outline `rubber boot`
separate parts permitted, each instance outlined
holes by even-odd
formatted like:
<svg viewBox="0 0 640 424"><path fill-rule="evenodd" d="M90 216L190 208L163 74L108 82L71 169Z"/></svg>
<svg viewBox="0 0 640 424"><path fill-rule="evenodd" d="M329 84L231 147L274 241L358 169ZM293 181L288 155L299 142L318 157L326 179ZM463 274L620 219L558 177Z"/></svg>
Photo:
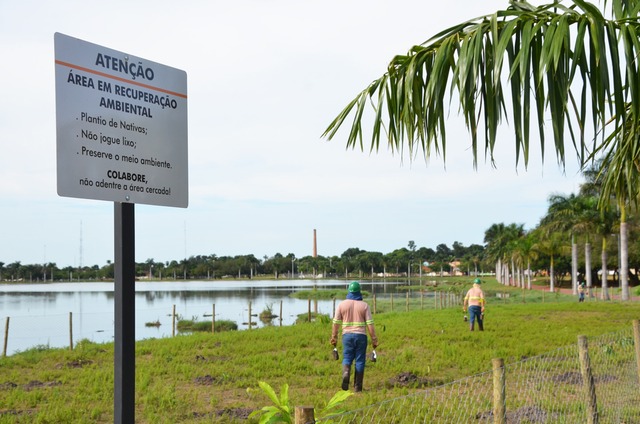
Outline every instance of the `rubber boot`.
<svg viewBox="0 0 640 424"><path fill-rule="evenodd" d="M471 323L470 326L470 331L474 331L474 323Z"/></svg>
<svg viewBox="0 0 640 424"><path fill-rule="evenodd" d="M478 325L479 331L484 331L483 326L483 322L479 321L478 320Z"/></svg>
<svg viewBox="0 0 640 424"><path fill-rule="evenodd" d="M363 383L364 371L361 372L355 371L354 384L354 392L361 392L363 389Z"/></svg>
<svg viewBox="0 0 640 424"><path fill-rule="evenodd" d="M351 366L352 365L343 365L342 382L341 388L345 391L349 389Z"/></svg>

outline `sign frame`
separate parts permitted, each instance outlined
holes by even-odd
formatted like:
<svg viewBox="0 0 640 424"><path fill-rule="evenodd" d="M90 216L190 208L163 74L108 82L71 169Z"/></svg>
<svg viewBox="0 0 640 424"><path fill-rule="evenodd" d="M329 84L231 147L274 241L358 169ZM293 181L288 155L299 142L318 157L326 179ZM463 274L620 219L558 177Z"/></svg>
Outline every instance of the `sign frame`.
<svg viewBox="0 0 640 424"><path fill-rule="evenodd" d="M185 71L91 43L59 33L55 33L56 138L57 142L57 191L60 196L186 208L188 204L188 161L187 76Z"/></svg>

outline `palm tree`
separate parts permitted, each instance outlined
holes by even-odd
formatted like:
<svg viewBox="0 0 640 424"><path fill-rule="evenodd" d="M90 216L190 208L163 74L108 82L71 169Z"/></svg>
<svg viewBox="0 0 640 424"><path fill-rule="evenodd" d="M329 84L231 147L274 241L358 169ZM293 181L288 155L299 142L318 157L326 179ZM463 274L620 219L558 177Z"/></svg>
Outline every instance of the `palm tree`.
<svg viewBox="0 0 640 424"><path fill-rule="evenodd" d="M595 135L612 119L611 134L631 134L638 141L640 116L640 94L634 82L640 80L640 71L635 65L640 48L637 44L639 0L604 0L604 6L611 4L611 17L607 18L597 6L584 0L557 0L537 7L524 1L511 1L507 9L464 22L440 32L421 45L414 46L407 54L393 57L386 73L357 95L331 123L323 135L331 139L351 113L355 113L347 143L349 147L362 146L364 108L370 100L374 111L371 150L379 149L381 136L385 135L392 150L402 153L405 140L410 155L416 156L420 149L427 158L433 151L444 154L446 145L447 92L452 100L455 92L472 139L472 153L477 164L478 134L484 133L484 149L489 155L493 154L498 127L507 113L505 104L512 104L511 121L514 131L518 160L522 157L526 167L529 157L530 122L535 111L542 152L545 144L544 115L547 109L550 113L556 154L563 164L565 159L565 125L581 161L587 157L586 123L591 123ZM508 88L503 85L503 75L508 75ZM502 69L506 61L509 69Z"/></svg>
<svg viewBox="0 0 640 424"><path fill-rule="evenodd" d="M512 265L511 273L508 264L514 260L517 240L524 236L524 232L523 225L513 223L507 226L502 223L500 224L493 224L490 228L485 231L484 241L487 245L485 251L488 259L494 261L496 268L496 279L503 284L511 285L514 283L509 276L515 276L515 272Z"/></svg>
<svg viewBox="0 0 640 424"><path fill-rule="evenodd" d="M492 162L498 127L508 117L514 132L517 164L521 159L528 166L531 125L536 123L543 156L545 151L545 115L549 113L556 156L561 165L565 163L565 138L570 139L581 165L595 158L595 153L603 153L609 162L600 205L608 204L607 192L615 194L620 207L638 198L640 163L640 68L636 65L640 50L637 34L640 30L640 0L604 0L604 8L611 12L607 15L595 5L584 0L556 0L537 7L524 1L511 1L509 8L458 24L439 33L423 44L415 46L406 54L394 56L383 76L375 80L352 100L325 130L323 136L332 139L346 120L354 113L346 147L363 149L363 121L370 118L364 114L367 104L371 104L373 111L370 151L378 151L383 135L391 152L408 152L411 161L421 155L428 160L434 151L446 159L446 119L450 105L458 103L470 135L474 166L481 146L478 138L484 136L484 151ZM626 240L626 223L621 225L621 239Z"/></svg>
<svg viewBox="0 0 640 424"><path fill-rule="evenodd" d="M588 237L588 232L593 230L593 225L595 206L589 197L572 194L566 196L559 194L554 194L549 197L549 204L548 212L540 223L551 231L569 232L571 237L572 273L572 290L574 295L577 295L578 252L575 236L583 234Z"/></svg>
<svg viewBox="0 0 640 424"><path fill-rule="evenodd" d="M550 279L549 292L555 292L555 258L559 255L565 253L567 247L566 242L558 231L547 232L546 227L539 227L535 230L540 233L535 237L538 241L532 248L536 251L549 257L549 275Z"/></svg>
<svg viewBox="0 0 640 424"><path fill-rule="evenodd" d="M614 199L620 216L619 236L620 240L619 248L620 262L620 283L622 300L629 300L630 296L628 280L628 238L627 205L633 202L637 205L638 197L640 190L640 183L638 174L640 173L640 151L637 143L630 141L626 143L616 142L611 146L607 143L603 144L603 149L610 149L600 163L600 172L597 179L602 180L603 191L600 199L601 209L608 209L611 205L610 199ZM617 141L622 137L617 137Z"/></svg>
<svg viewBox="0 0 640 424"><path fill-rule="evenodd" d="M493 224L490 228L485 231L484 242L486 246L485 249L487 260L492 261L495 265L495 274L498 282L504 284L502 277L502 258L504 254L503 250L504 248L501 242L502 236L505 231L505 226L503 222L499 224Z"/></svg>
<svg viewBox="0 0 640 424"><path fill-rule="evenodd" d="M607 240L613 231L616 218L616 214L609 209L608 209L601 212L597 229L598 233L601 237L601 285L602 289L601 294L601 298L608 301L610 298L608 288L607 250Z"/></svg>
<svg viewBox="0 0 640 424"><path fill-rule="evenodd" d="M536 259L538 255L534 248L534 247L537 242L535 238L535 233L531 231L524 233L524 236L517 239L515 247L516 261L519 264L521 279L523 274L526 269L526 288L530 290L532 289L531 280L531 260ZM525 287L524 280L520 287Z"/></svg>

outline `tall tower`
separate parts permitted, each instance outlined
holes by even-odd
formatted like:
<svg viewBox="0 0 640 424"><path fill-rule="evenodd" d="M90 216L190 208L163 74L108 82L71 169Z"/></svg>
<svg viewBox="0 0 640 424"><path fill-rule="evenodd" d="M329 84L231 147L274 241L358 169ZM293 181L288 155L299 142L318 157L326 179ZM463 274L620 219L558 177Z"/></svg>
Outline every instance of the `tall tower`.
<svg viewBox="0 0 640 424"><path fill-rule="evenodd" d="M316 229L314 229L313 232L313 257L316 258L317 256L317 242Z"/></svg>

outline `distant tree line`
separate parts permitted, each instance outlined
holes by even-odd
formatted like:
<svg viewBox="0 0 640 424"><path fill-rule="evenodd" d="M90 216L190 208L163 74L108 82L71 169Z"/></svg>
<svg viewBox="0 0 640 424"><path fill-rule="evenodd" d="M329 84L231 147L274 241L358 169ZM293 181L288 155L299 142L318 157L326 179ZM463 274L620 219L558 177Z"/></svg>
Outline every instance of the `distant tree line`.
<svg viewBox="0 0 640 424"><path fill-rule="evenodd" d="M254 255L218 256L214 254L192 256L186 259L162 262L151 259L136 264L136 274L139 279L165 280L238 278L242 279L268 276L273 278L326 277L347 277L370 278L385 275L403 276L422 275L428 272L451 273L454 267L465 273L476 271L483 266L484 247L475 243L468 247L458 242L454 242L452 248L442 243L434 249L423 247L418 248L413 241L409 241L408 246L386 253L366 251L358 248L349 248L338 256L307 256L298 258L292 253L285 255L278 253L258 259ZM114 264L109 260L105 266L64 267L60 269L53 263L23 265L19 261L8 264L0 261L0 281L72 281L111 280L114 275Z"/></svg>

